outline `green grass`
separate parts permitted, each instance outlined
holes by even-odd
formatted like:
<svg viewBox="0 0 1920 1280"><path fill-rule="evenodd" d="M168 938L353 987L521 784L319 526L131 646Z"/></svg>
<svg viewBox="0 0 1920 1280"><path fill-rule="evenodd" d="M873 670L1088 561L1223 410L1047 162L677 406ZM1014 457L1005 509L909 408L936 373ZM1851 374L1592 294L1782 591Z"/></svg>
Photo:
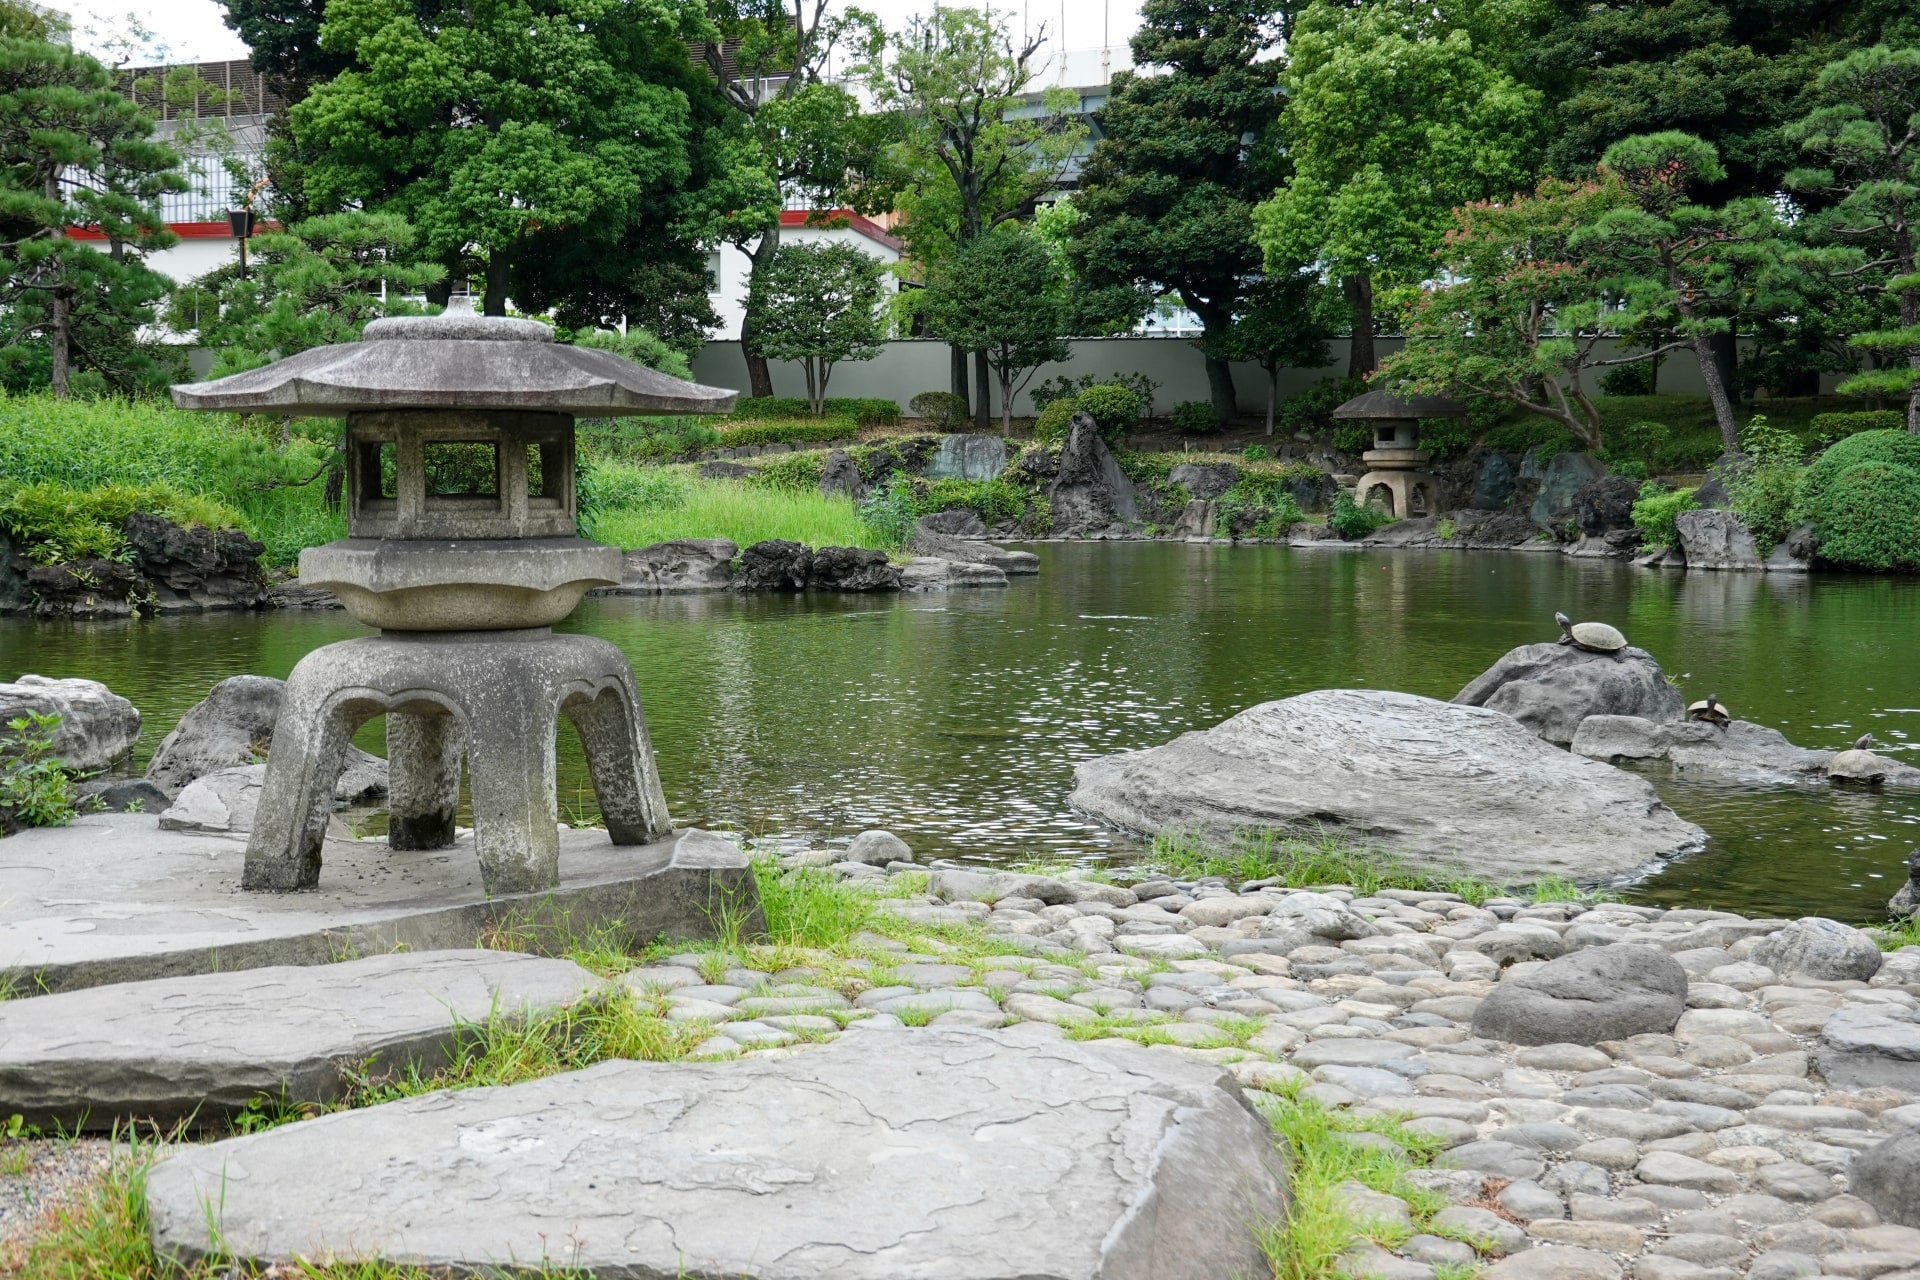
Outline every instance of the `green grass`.
<svg viewBox="0 0 1920 1280"><path fill-rule="evenodd" d="M889 549L863 520L851 500L824 497L817 492L781 490L726 481L701 479L687 472L602 464L603 482L612 490L605 506L582 518L582 535L627 549L686 538L726 538L743 548L766 539L786 539L814 547L835 546Z"/></svg>
<svg viewBox="0 0 1920 1280"><path fill-rule="evenodd" d="M1869 928L1869 933L1883 952L1893 952L1907 946L1920 946L1920 914L1886 926Z"/></svg>
<svg viewBox="0 0 1920 1280"><path fill-rule="evenodd" d="M1561 877L1549 875L1532 884L1498 884L1473 876L1464 870L1435 872L1413 869L1391 854L1359 846L1339 836L1324 832L1305 835L1262 829L1236 831L1226 842L1190 833L1161 833L1135 868L1140 872L1161 872L1182 879L1217 876L1236 882L1274 879L1289 887L1304 888L1322 885L1347 885L1362 897L1387 888L1457 893L1470 904L1508 895L1541 902L1605 900L1605 892L1586 890Z"/></svg>
<svg viewBox="0 0 1920 1280"><path fill-rule="evenodd" d="M1395 1118L1365 1118L1325 1108L1298 1094L1298 1084L1248 1094L1271 1124L1287 1152L1292 1193L1291 1209L1284 1219L1263 1225L1262 1242L1276 1280L1324 1280L1334 1273L1337 1258L1360 1240L1371 1240L1387 1248L1403 1244L1409 1233L1377 1222L1355 1220L1343 1207L1334 1189L1349 1180L1408 1202L1417 1231L1434 1231L1429 1219L1447 1204L1443 1196L1413 1184L1406 1175L1430 1163L1440 1149L1437 1141L1405 1130ZM1391 1139L1394 1149L1354 1144L1349 1135L1373 1133Z"/></svg>

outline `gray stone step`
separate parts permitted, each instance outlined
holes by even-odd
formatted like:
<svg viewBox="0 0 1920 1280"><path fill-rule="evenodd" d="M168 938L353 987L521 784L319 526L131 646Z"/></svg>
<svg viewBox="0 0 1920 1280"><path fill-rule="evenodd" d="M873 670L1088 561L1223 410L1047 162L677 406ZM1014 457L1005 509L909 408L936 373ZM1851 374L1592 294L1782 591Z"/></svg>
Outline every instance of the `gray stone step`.
<svg viewBox="0 0 1920 1280"><path fill-rule="evenodd" d="M517 1086L412 1098L179 1152L153 1168L146 1186L153 1241L163 1258L200 1259L216 1230L228 1258L243 1265L303 1257L380 1258L454 1270L547 1262L597 1276L718 1276L788 1280L1010 1279L1203 1280L1267 1273L1253 1230L1284 1212L1284 1175L1268 1130L1220 1068L1166 1054L1064 1041L1038 1031L866 1030L784 1057L713 1063L614 1062Z"/></svg>
<svg viewBox="0 0 1920 1280"><path fill-rule="evenodd" d="M268 968L112 985L0 1003L0 1115L18 1113L35 1125L103 1130L130 1116L170 1123L189 1116L210 1122L263 1096L295 1102L326 1102L342 1095L342 1066L365 1063L376 1075L413 1065L427 1072L445 1065L458 1023L484 1023L490 1016L537 1017L594 994L606 984L570 961L491 950L391 954L331 965Z"/></svg>

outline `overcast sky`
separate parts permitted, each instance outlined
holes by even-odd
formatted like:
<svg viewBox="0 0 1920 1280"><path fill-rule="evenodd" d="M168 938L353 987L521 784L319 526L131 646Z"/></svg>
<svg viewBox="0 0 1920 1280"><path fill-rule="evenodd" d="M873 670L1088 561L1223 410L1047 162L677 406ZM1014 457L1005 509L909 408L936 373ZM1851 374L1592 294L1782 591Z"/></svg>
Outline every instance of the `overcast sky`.
<svg viewBox="0 0 1920 1280"><path fill-rule="evenodd" d="M211 61L247 57L247 49L223 21L223 9L217 0L53 0L54 5L73 14L76 46L117 57L135 25L152 33L152 39L134 61L165 60L176 62ZM1139 23L1137 0L1003 0L993 8L1019 14L1019 22L1036 27L1044 22L1051 47L1061 48L1058 37L1064 26L1066 48L1096 48L1106 43L1123 46ZM862 7L878 13L889 28L902 24L908 16L932 9L932 0L866 0ZM832 0L837 9L847 0Z"/></svg>

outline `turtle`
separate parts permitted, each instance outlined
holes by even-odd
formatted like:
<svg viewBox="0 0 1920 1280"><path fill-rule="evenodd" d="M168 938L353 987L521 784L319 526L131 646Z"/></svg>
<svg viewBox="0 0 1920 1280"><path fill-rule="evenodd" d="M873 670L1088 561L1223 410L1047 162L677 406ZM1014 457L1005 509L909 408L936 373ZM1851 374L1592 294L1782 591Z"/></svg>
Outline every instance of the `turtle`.
<svg viewBox="0 0 1920 1280"><path fill-rule="evenodd" d="M1690 704L1686 710L1687 719L1694 721L1701 721L1724 727L1729 724L1732 718L1727 708L1712 693L1705 698Z"/></svg>
<svg viewBox="0 0 1920 1280"><path fill-rule="evenodd" d="M1554 617L1562 632L1560 643L1591 652L1618 655L1628 647L1628 642L1622 633L1608 624L1593 622L1573 623L1564 613L1556 612Z"/></svg>
<svg viewBox="0 0 1920 1280"><path fill-rule="evenodd" d="M1860 736L1851 747L1836 754L1828 766L1828 778L1836 783L1872 786L1878 784L1889 771L1887 762L1871 751L1872 735L1868 733Z"/></svg>

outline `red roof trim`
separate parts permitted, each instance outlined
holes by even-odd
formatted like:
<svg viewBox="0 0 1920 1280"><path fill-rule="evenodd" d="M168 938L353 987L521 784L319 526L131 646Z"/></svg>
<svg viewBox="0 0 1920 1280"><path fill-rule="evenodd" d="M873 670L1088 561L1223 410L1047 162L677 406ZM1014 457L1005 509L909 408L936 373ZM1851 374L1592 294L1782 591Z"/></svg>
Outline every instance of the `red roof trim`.
<svg viewBox="0 0 1920 1280"><path fill-rule="evenodd" d="M870 219L846 209L827 210L783 210L780 214L781 228L800 228L817 224L824 219L827 226L842 225L898 252L904 252L904 242Z"/></svg>
<svg viewBox="0 0 1920 1280"><path fill-rule="evenodd" d="M217 222L179 222L166 224L167 229L183 240L234 239L230 225L225 219ZM69 238L84 241L105 241L105 235L94 228L82 227L69 227L66 233ZM256 233L271 229L277 229L277 225L259 221L256 225Z"/></svg>

